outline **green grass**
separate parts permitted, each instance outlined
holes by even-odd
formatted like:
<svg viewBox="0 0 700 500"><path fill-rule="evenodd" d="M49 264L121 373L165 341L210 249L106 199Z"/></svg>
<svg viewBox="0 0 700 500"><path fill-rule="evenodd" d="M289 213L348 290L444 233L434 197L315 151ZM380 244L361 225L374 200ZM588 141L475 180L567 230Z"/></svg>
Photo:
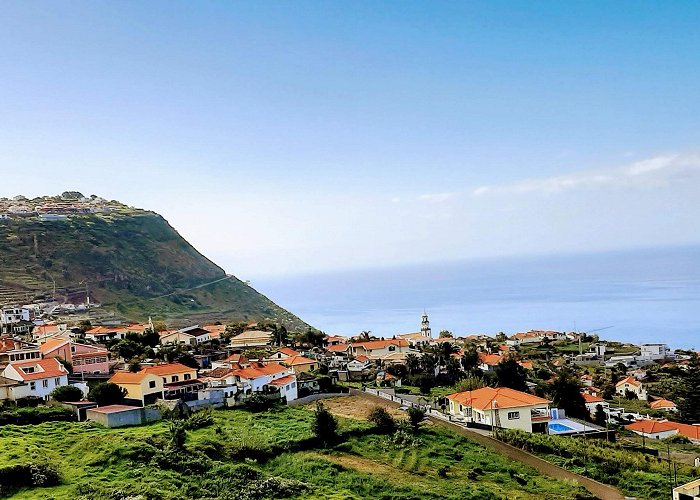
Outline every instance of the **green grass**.
<svg viewBox="0 0 700 500"><path fill-rule="evenodd" d="M572 499L583 490L570 484L539 476L535 471L507 460L464 438L452 434L446 429L428 426L420 432L420 445L398 450L388 445L388 437L372 433L368 422L341 418L340 430L348 436L346 441L329 450L308 447L313 416L309 408L285 408L255 414L240 410L214 411L214 425L187 432L186 453L196 455L208 471L194 474L184 474L158 467L149 460L150 455L165 447L171 434L166 422L121 429L107 429L93 424L53 422L34 426L6 426L0 429L0 463L4 466L31 462L48 463L58 469L62 480L61 486L23 490L15 494L13 498L43 499L113 497L142 494L146 498L235 498L239 487L224 481L249 470L266 477L275 477L302 482L308 488L300 497L344 499L375 498L474 498ZM257 461L240 455L252 450L261 454ZM448 470L445 478L437 476L440 468Z"/></svg>

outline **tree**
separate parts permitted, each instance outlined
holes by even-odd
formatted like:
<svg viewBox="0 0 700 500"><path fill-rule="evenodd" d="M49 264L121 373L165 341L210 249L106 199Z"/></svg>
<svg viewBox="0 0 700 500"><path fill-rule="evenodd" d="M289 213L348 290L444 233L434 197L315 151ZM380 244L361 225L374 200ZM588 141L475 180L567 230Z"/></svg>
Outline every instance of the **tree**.
<svg viewBox="0 0 700 500"><path fill-rule="evenodd" d="M285 326L276 327L276 324L272 331L272 340L274 345L281 346L285 345L288 341L288 336L289 338L288 332Z"/></svg>
<svg viewBox="0 0 700 500"><path fill-rule="evenodd" d="M414 432L418 432L421 423L425 417L425 411L418 407L412 406L407 411L409 419L410 424L414 431Z"/></svg>
<svg viewBox="0 0 700 500"><path fill-rule="evenodd" d="M72 402L79 401L83 399L83 394L82 390L75 386L68 385L66 386L60 386L55 388L50 394L51 398L57 401L62 402Z"/></svg>
<svg viewBox="0 0 700 500"><path fill-rule="evenodd" d="M684 383L679 387L678 392L679 397L677 403L679 412L682 420L688 423L693 423L700 422L700 367L693 365L688 370L684 377Z"/></svg>
<svg viewBox="0 0 700 500"><path fill-rule="evenodd" d="M406 355L405 361L406 359L405 364L409 374L414 375L420 371L420 358L416 354L410 353Z"/></svg>
<svg viewBox="0 0 700 500"><path fill-rule="evenodd" d="M453 333L448 330L443 330L439 332L439 338L452 338L454 337Z"/></svg>
<svg viewBox="0 0 700 500"><path fill-rule="evenodd" d="M504 332L500 332L496 335L495 340L498 342L502 343L506 341L507 339L507 337L505 333Z"/></svg>
<svg viewBox="0 0 700 500"><path fill-rule="evenodd" d="M509 356L497 364L495 371L497 382L499 387L506 387L520 391L527 391L527 386L526 382L527 376L525 369L513 358Z"/></svg>
<svg viewBox="0 0 700 500"><path fill-rule="evenodd" d="M394 419L388 411L384 407L376 406L369 412L367 419L376 426L377 430L382 433L390 433L395 430L396 426Z"/></svg>
<svg viewBox="0 0 700 500"><path fill-rule="evenodd" d="M100 383L93 387L88 396L88 400L95 402L100 406L113 405L122 403L127 393L127 391L116 384L107 382L103 383Z"/></svg>
<svg viewBox="0 0 700 500"><path fill-rule="evenodd" d="M455 387L456 392L462 392L476 390L482 388L486 386L486 381L481 377L477 377L470 375L463 379L458 382Z"/></svg>
<svg viewBox="0 0 700 500"><path fill-rule="evenodd" d="M118 357L119 357L125 360L129 360L136 357L142 355L145 349L143 345L132 340L125 339L120 341L112 347L112 351L116 353Z"/></svg>
<svg viewBox="0 0 700 500"><path fill-rule="evenodd" d="M326 408L321 401L317 402L314 414L314 421L312 425L312 430L314 434L324 445L324 446L336 440L338 436L337 431L337 421L327 408Z"/></svg>
<svg viewBox="0 0 700 500"><path fill-rule="evenodd" d="M129 362L128 369L129 372L136 373L140 371L141 369L141 365L138 359L134 359Z"/></svg>
<svg viewBox="0 0 700 500"><path fill-rule="evenodd" d="M607 416L602 405L598 404L597 406L596 404L596 409L594 418L594 422L598 425L603 426L606 426Z"/></svg>
<svg viewBox="0 0 700 500"><path fill-rule="evenodd" d="M553 401L558 408L564 409L567 415L572 417L584 419L588 418L588 411L585 405L585 401L580 391L581 387L578 378L568 369L565 368L560 371L551 388L552 391Z"/></svg>
<svg viewBox="0 0 700 500"><path fill-rule="evenodd" d="M193 369L199 369L200 367L198 362L195 357L191 354L187 352L182 352L175 357L175 362L179 363Z"/></svg>
<svg viewBox="0 0 700 500"><path fill-rule="evenodd" d="M476 348L472 346L464 351L464 353L460 359L460 363L464 371L473 371L478 367L479 363L479 357Z"/></svg>
<svg viewBox="0 0 700 500"><path fill-rule="evenodd" d="M298 343L313 346L322 347L326 336L323 332L317 330L309 329L307 331L297 335L295 339Z"/></svg>

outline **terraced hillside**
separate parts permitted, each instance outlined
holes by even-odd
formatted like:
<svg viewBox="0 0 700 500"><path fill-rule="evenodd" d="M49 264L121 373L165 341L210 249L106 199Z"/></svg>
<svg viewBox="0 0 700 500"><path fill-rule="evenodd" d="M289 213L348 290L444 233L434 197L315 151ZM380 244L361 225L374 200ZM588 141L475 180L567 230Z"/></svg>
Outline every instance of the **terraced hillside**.
<svg viewBox="0 0 700 500"><path fill-rule="evenodd" d="M144 320L147 316L168 320L171 324L216 320L240 321L255 320L271 320L281 322L295 330L309 326L233 276L227 276L223 270L201 254L185 240L157 213L125 208L108 214L83 214L70 216L67 220L41 221L36 218L0 220L0 304L55 298L58 302L78 304L86 302L87 297L103 306L91 311L91 316L112 317L131 320Z"/></svg>

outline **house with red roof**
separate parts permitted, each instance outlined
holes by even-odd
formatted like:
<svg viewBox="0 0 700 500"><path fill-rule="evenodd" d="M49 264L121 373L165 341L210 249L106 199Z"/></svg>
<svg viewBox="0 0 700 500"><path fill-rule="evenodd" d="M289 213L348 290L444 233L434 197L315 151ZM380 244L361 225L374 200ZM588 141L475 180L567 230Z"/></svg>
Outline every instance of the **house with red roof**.
<svg viewBox="0 0 700 500"><path fill-rule="evenodd" d="M496 366L506 358L498 354L490 354L480 351L478 354L479 365L478 366L482 371L486 372L490 372L495 371Z"/></svg>
<svg viewBox="0 0 700 500"><path fill-rule="evenodd" d="M148 326L144 324L133 324L125 326L98 326L86 331L84 335L85 339L100 343L115 339L120 340L124 339L128 333L135 333L142 334Z"/></svg>
<svg viewBox="0 0 700 500"><path fill-rule="evenodd" d="M354 342L349 344L348 352L354 356L363 355L372 360L377 360L394 353L407 353L409 350L409 342L404 339L390 339L388 340L376 340L361 342Z"/></svg>
<svg viewBox="0 0 700 500"><path fill-rule="evenodd" d="M118 385L127 391L125 402L132 405L143 406L155 403L157 399L182 399L186 401L198 398L197 392L204 388L204 384L197 378L197 370L178 363L165 363L144 368L137 372L121 371L115 372L109 381Z"/></svg>
<svg viewBox="0 0 700 500"><path fill-rule="evenodd" d="M294 355L281 360L280 364L289 368L296 374L306 372L310 372L316 370L319 366L319 362L313 359L308 358L300 355Z"/></svg>
<svg viewBox="0 0 700 500"><path fill-rule="evenodd" d="M288 401L297 399L297 385L296 376L292 370L278 363L270 363L263 365L259 363L254 363L247 367L235 370L231 374L235 382L239 388L245 395L249 395L255 392L268 393L279 391L281 397L285 397Z"/></svg>
<svg viewBox="0 0 700 500"><path fill-rule="evenodd" d="M73 373L98 374L108 374L110 370L110 352L102 347L74 342L71 338L54 338L46 341L39 347L44 358L55 358L62 359L72 364L73 368Z"/></svg>
<svg viewBox="0 0 700 500"><path fill-rule="evenodd" d="M625 397L628 391L636 395L637 399L642 400L647 400L647 392L644 387L642 383L632 376L629 376L616 383L616 393L624 397Z"/></svg>
<svg viewBox="0 0 700 500"><path fill-rule="evenodd" d="M296 356L300 356L302 354L288 347L284 347L279 349L267 359L272 360L283 360L292 357Z"/></svg>
<svg viewBox="0 0 700 500"><path fill-rule="evenodd" d="M43 359L15 362L9 363L1 373L2 377L18 383L6 389L6 397L11 400L15 400L27 397L38 397L48 401L51 392L57 387L68 385L68 371L56 358Z"/></svg>
<svg viewBox="0 0 700 500"><path fill-rule="evenodd" d="M594 416L597 411L597 407L600 405L607 414L609 409L609 403L602 398L595 395L592 395L582 391L582 395L584 399L586 407L588 410L590 415Z"/></svg>
<svg viewBox="0 0 700 500"><path fill-rule="evenodd" d="M509 429L519 429L528 432L537 432L546 433L548 423L550 419L549 408L550 401L524 392L502 387L496 388L485 387L475 390L456 393L447 396L450 414L458 418L486 426Z"/></svg>
<svg viewBox="0 0 700 500"><path fill-rule="evenodd" d="M656 400L649 403L650 408L655 410L667 412L677 412L677 407L675 403L669 400L661 398Z"/></svg>
<svg viewBox="0 0 700 500"><path fill-rule="evenodd" d="M652 420L648 420L639 420L631 424L625 426L625 428L639 435L653 439L663 439L669 437L678 433L678 429L671 423L667 421Z"/></svg>

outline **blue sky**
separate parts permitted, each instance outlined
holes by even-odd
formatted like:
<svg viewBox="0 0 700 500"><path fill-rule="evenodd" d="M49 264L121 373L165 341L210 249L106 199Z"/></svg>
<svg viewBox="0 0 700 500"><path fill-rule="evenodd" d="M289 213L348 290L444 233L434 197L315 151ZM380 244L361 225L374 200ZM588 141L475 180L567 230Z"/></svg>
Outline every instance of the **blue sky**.
<svg viewBox="0 0 700 500"><path fill-rule="evenodd" d="M232 272L244 277L478 257L697 243L700 202L700 4L688 2L21 2L0 5L0 196L51 194L74 188L159 211L198 248Z"/></svg>

